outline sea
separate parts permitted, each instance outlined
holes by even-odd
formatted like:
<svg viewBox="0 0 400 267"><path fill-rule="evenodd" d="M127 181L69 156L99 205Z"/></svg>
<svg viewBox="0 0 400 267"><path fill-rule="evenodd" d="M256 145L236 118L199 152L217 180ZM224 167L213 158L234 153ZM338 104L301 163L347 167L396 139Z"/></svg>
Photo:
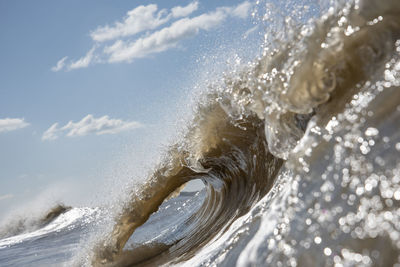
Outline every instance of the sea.
<svg viewBox="0 0 400 267"><path fill-rule="evenodd" d="M172 142L146 174L144 181L131 187L128 193L110 206L72 207L57 203L49 210L37 216L13 218L0 225L0 266L282 266L400 266L400 0L302 1L259 1L253 2L253 20L263 44L250 61L238 61L234 68L217 75L197 96L192 108L192 113L182 126L182 133ZM200 181L204 186L197 191L186 191L185 186L193 181Z"/></svg>

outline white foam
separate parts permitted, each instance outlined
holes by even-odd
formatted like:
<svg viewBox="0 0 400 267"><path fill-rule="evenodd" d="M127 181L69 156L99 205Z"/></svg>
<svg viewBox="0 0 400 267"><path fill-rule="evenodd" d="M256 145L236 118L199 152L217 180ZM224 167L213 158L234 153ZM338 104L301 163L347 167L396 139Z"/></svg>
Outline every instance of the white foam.
<svg viewBox="0 0 400 267"><path fill-rule="evenodd" d="M97 208L74 208L57 217L54 221L44 227L32 232L17 235L0 240L0 249L2 249L10 246L16 244L38 237L48 234L52 232L58 232L67 227L71 227L71 229L76 226L74 223L81 219L82 222L86 224L91 222L95 218L92 216L100 210Z"/></svg>

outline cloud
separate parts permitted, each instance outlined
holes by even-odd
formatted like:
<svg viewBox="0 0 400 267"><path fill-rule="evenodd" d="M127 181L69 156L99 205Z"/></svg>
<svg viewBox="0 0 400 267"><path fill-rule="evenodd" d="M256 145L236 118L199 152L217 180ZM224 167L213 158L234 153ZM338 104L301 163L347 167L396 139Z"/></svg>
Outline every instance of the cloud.
<svg viewBox="0 0 400 267"><path fill-rule="evenodd" d="M15 130L24 128L30 125L29 123L25 122L24 118L6 118L4 119L0 119L0 133L3 132L13 131Z"/></svg>
<svg viewBox="0 0 400 267"><path fill-rule="evenodd" d="M62 69L71 70L88 67L93 61L96 57L94 53L97 46L93 46L87 53L85 56L75 61L70 61L67 65L66 61L68 57L67 56L62 58L62 59L57 62L56 66L55 66L50 69L54 72L56 72L62 70Z"/></svg>
<svg viewBox="0 0 400 267"><path fill-rule="evenodd" d="M197 2L193 2L184 7L178 6L171 9L172 16L175 18L181 17L185 17L189 15L198 9L198 2L196 1Z"/></svg>
<svg viewBox="0 0 400 267"><path fill-rule="evenodd" d="M186 39L197 34L201 30L209 30L219 25L229 16L244 18L248 12L250 3L246 2L234 8L225 7L220 8L213 12L203 14L193 18L184 18L175 22L170 26L157 31L150 35L136 40L132 42L128 43L119 40L112 45L105 48L104 51L106 54L110 54L109 58L109 62L120 62L125 61L129 62L136 58L140 58L148 56L151 54L158 53L176 47L181 40Z"/></svg>
<svg viewBox="0 0 400 267"><path fill-rule="evenodd" d="M6 194L4 195L0 195L0 201L12 198L15 196L12 194Z"/></svg>
<svg viewBox="0 0 400 267"><path fill-rule="evenodd" d="M120 40L113 45L104 49L105 53L110 54L109 61L112 62L130 61L135 58L145 57L151 54L158 53L177 46L178 42L182 40L195 35L201 30L207 30L220 24L225 19L226 15L223 11L219 11L208 14L204 14L191 19L186 18L176 21L172 25L143 38L140 38L135 41L130 43L126 43Z"/></svg>
<svg viewBox="0 0 400 267"><path fill-rule="evenodd" d="M68 67L69 71L70 70L81 68L85 68L89 66L89 65L92 61L94 57L94 55L95 47L93 47L85 56L81 58L74 62L70 63L70 64Z"/></svg>
<svg viewBox="0 0 400 267"><path fill-rule="evenodd" d="M57 71L63 69L70 70L87 67L93 63L101 63L130 62L136 58L142 58L177 47L181 41L188 38L196 35L201 31L208 31L223 23L228 17L244 19L248 17L252 4L246 1L236 6L230 7L220 7L213 11L190 18L188 16L198 9L199 3L195 1L185 6L175 6L168 11L164 9L159 10L157 4L141 5L127 12L126 16L120 21L115 22L112 26L107 25L99 27L90 33L91 38L95 43L92 49L83 57L76 61L65 64L66 57L60 60L52 70ZM169 26L159 29L156 28L174 19ZM149 31L133 39L131 37L145 31Z"/></svg>
<svg viewBox="0 0 400 267"><path fill-rule="evenodd" d="M115 39L121 37L132 35L147 30L153 29L167 22L170 19L166 16L166 10L162 10L157 13L158 8L156 4L152 4L145 6L141 5L127 12L126 16L122 22L116 22L114 26L111 27L107 25L108 26L99 27L94 31L90 35L94 41L102 42Z"/></svg>
<svg viewBox="0 0 400 267"><path fill-rule="evenodd" d="M69 57L66 56L64 57L57 62L56 66L55 66L50 69L54 72L57 72L64 68L66 59Z"/></svg>
<svg viewBox="0 0 400 267"><path fill-rule="evenodd" d="M46 130L42 136L42 140L54 140L58 138L58 135L57 135L59 131L57 128L58 127L58 123L54 123L48 130Z"/></svg>
<svg viewBox="0 0 400 267"><path fill-rule="evenodd" d="M251 3L246 1L239 5L235 8L232 11L232 15L243 19L247 18L252 5Z"/></svg>
<svg viewBox="0 0 400 267"><path fill-rule="evenodd" d="M50 128L43 133L42 138L43 141L48 140L53 140L57 139L60 135L64 135L68 137L73 137L84 136L90 134L102 135L105 134L116 134L125 131L143 127L141 123L134 121L125 121L118 119L111 119L107 115L102 117L96 118L90 114L78 122L69 121L66 125L62 127L58 127L59 123L54 123Z"/></svg>
<svg viewBox="0 0 400 267"><path fill-rule="evenodd" d="M115 22L114 26L108 26L108 25L99 27L90 34L91 38L95 41L99 42L103 42L123 37L131 36L147 30L153 30L169 21L173 17L175 18L188 16L198 8L198 2L193 2L184 7L178 6L171 9L170 15L165 9L158 11L158 6L155 4L150 4L146 6L141 5L127 12L127 14L121 22Z"/></svg>

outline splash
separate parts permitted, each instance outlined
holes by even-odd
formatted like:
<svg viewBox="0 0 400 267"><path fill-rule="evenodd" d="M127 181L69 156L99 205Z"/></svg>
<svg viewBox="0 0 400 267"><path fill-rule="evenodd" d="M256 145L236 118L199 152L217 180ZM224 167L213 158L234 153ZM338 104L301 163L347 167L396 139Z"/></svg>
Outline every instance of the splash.
<svg viewBox="0 0 400 267"><path fill-rule="evenodd" d="M365 157L378 141L373 138L383 131L395 137L399 129L394 119L392 126L374 128L383 117L398 118L399 76L400 1L380 1L366 0L338 3L321 10L321 16L307 21L286 17L278 29L283 33L274 38L267 34L262 56L224 76L222 80L210 84L207 92L199 99L191 122L182 138L173 144L142 186L131 195L116 217L112 231L94 247L91 263L95 266L108 266L180 264L208 264L212 262L227 266L257 264L288 265L331 264L335 263L348 264L346 260L350 258L372 263L374 259L359 251L376 251L393 232L386 226L371 236L368 229L377 229L369 224L393 218L393 201L382 214L370 206L385 198L388 190L372 193L372 188L393 186L388 177L396 177L398 168L386 168L392 172L384 177L386 158L378 151L384 151L384 145L376 152L375 163L370 166L371 157ZM184 221L185 235L169 244L155 242L132 250L123 249L132 234L145 223L170 195L184 184L193 179L201 179L206 187L206 195L201 206ZM266 15L274 11L273 2L258 3L259 11L267 7ZM382 258L374 256L379 264L394 263L390 254ZM311 247L318 252L320 243L324 245L322 255L311 255L305 251ZM366 107L370 107L375 113L367 115ZM390 251L398 252L395 242ZM370 127L364 129L367 118ZM340 226L334 224L338 219Z"/></svg>

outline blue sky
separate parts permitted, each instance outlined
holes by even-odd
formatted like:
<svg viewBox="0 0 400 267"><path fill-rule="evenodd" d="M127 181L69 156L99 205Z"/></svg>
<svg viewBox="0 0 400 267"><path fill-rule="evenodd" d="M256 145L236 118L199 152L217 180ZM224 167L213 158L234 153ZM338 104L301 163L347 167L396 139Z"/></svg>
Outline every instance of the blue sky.
<svg viewBox="0 0 400 267"><path fill-rule="evenodd" d="M142 160L152 154L154 139L161 140L174 128L173 121L180 118L176 106L189 96L195 81L201 76L199 69L208 67L199 61L221 49L242 42L246 32L252 32L251 3L246 1L162 1L158 2L97 0L89 1L70 0L66 1L14 1L0 1L0 59L0 157L0 216L8 209L36 199L45 192L73 205L88 199L111 180L118 184L119 176L132 176L132 172L115 171L116 166L141 165L136 159Z"/></svg>

